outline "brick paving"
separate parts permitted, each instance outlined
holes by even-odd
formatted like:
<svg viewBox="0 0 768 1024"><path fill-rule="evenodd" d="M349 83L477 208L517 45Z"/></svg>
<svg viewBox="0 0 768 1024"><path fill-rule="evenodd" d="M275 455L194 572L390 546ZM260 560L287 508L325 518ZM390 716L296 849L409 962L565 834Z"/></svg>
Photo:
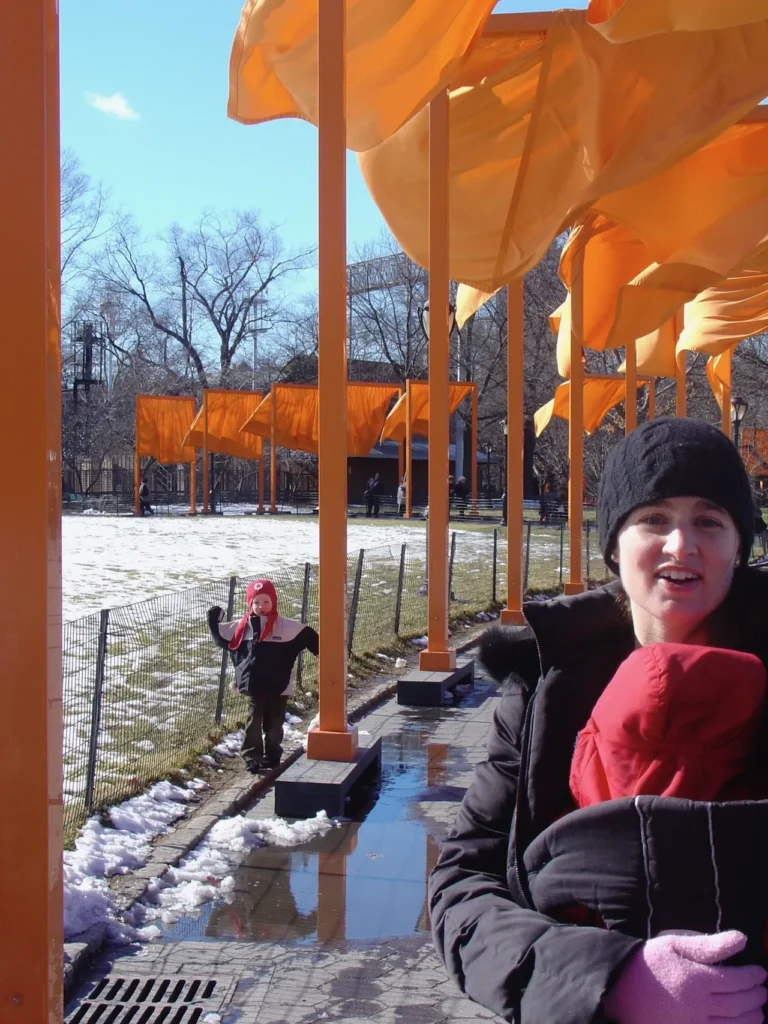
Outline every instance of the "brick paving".
<svg viewBox="0 0 768 1024"><path fill-rule="evenodd" d="M111 975L151 977L222 978L226 1004L215 1010L224 1024L310 1024L330 1022L392 1024L439 1024L450 1021L491 1020L494 1015L463 998L448 980L433 948L426 920L421 921L415 934L371 941L338 940L329 942L304 939L301 945L280 941L194 941L158 942L141 947L105 949L83 976L67 1015L71 1015L98 979ZM500 692L478 672L476 689L463 695L456 705L439 708L400 708L392 698L374 709L358 723L360 731L385 738L428 727L430 763L426 788L409 802L409 816L420 816L430 836L439 840L452 823L460 798L471 780L474 764L484 757L486 736ZM273 813L273 791L269 788L247 812L250 817L266 817Z"/></svg>

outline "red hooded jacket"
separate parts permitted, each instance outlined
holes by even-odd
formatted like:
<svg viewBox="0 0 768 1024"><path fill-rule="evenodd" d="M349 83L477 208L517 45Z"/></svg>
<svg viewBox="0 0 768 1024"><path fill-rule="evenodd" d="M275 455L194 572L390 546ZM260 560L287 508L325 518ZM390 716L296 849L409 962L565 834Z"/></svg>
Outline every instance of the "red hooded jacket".
<svg viewBox="0 0 768 1024"><path fill-rule="evenodd" d="M600 697L585 728L579 734L571 766L570 789L580 808L617 798L639 795L675 796L693 800L741 799L751 796L749 780L745 775L755 747L766 690L766 670L758 657L737 651L680 644L660 643L640 648L624 661Z"/></svg>

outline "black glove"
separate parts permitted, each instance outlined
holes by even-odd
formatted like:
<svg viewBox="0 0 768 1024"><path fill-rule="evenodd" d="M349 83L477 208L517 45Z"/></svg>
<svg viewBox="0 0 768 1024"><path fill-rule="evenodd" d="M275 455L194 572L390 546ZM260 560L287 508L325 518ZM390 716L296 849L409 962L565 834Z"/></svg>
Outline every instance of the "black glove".
<svg viewBox="0 0 768 1024"><path fill-rule="evenodd" d="M226 647L227 644L220 635L219 624L225 618L225 614L222 608L218 606L213 606L208 610L207 617L208 626L215 643L221 647Z"/></svg>

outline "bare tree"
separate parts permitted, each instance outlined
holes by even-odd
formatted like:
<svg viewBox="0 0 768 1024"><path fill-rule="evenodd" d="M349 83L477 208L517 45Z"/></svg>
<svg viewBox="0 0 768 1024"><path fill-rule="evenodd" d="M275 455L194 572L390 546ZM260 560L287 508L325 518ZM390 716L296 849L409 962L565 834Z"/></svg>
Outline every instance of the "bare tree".
<svg viewBox="0 0 768 1024"><path fill-rule="evenodd" d="M131 309L135 322L143 322L162 343L163 362L167 367L171 354L183 353L185 364L203 387L213 382L228 385L238 353L253 337L254 329L267 330L287 316L278 296L271 294L268 306L264 301L268 291L309 264L311 252L285 253L275 227L262 228L256 213L242 212L223 217L215 213L205 213L191 232L174 225L163 239L160 250L154 252L128 217L119 221L98 262L98 279L101 290L117 298L126 307Z"/></svg>
<svg viewBox="0 0 768 1024"><path fill-rule="evenodd" d="M63 149L61 156L60 174L61 198L61 274L63 305L62 327L66 330L70 323L80 315L92 292L93 282L88 272L88 260L94 244L101 240L108 231L110 226L107 210L107 196L101 185L93 183L91 179L82 169L78 159L71 149Z"/></svg>

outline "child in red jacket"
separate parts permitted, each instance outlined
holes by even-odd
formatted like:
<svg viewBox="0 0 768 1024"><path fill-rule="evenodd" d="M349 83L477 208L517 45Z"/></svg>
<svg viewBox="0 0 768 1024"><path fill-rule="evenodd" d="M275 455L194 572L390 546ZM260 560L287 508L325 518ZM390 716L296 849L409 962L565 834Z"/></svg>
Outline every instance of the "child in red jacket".
<svg viewBox="0 0 768 1024"><path fill-rule="evenodd" d="M585 728L579 733L571 766L570 789L579 807L627 796L644 795L673 796L702 801L748 799L757 795L748 765L754 752L766 691L766 671L760 659L744 652L691 645L659 643L637 649L624 661L597 702Z"/></svg>

